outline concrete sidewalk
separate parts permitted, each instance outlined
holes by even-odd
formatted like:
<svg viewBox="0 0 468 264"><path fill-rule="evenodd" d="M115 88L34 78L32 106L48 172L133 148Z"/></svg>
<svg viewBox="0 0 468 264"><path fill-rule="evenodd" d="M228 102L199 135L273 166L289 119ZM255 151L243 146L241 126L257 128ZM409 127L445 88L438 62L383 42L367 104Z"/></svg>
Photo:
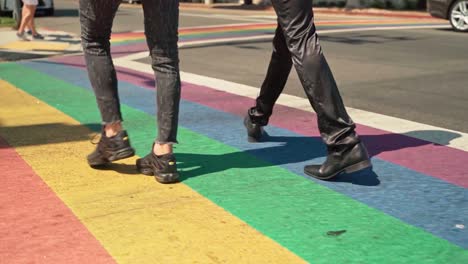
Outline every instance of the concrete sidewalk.
<svg viewBox="0 0 468 264"><path fill-rule="evenodd" d="M31 36L27 36L30 41L24 41L17 38L16 34L16 30L8 28L0 29L0 61L12 61L36 58L62 54L73 53L81 51L81 46L79 37L75 35L61 31L57 31L40 28L37 30L44 36L44 40L32 40Z"/></svg>

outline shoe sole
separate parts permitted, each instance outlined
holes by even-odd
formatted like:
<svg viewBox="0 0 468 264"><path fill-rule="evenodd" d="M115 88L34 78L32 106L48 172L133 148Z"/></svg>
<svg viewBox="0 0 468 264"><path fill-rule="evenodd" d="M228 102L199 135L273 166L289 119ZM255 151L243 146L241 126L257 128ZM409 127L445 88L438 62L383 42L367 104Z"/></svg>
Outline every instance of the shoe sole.
<svg viewBox="0 0 468 264"><path fill-rule="evenodd" d="M129 158L135 155L135 150L132 148L128 148L121 150L116 153L107 159L111 162L127 158Z"/></svg>
<svg viewBox="0 0 468 264"><path fill-rule="evenodd" d="M158 181L159 183L166 184L175 183L179 181L179 173L167 173L159 174L155 175L153 169L151 168L143 168L137 167L137 170L141 173L148 176L154 176L157 182Z"/></svg>
<svg viewBox="0 0 468 264"><path fill-rule="evenodd" d="M164 174L160 174L154 175L157 182L164 184L168 184L175 183L179 181L179 173L166 173Z"/></svg>
<svg viewBox="0 0 468 264"><path fill-rule="evenodd" d="M116 161L127 158L129 158L135 155L135 150L132 148L125 148L115 153L106 160L102 160L101 162L90 162L88 159L88 164L92 167L98 167L107 164L111 162Z"/></svg>
<svg viewBox="0 0 468 264"><path fill-rule="evenodd" d="M336 173L332 175L325 177L319 177L304 170L304 173L308 175L317 179L324 180L329 180L333 178L343 172L349 173L348 174L357 172L362 170L368 168L372 167L370 160L364 160L366 161L362 161L344 168Z"/></svg>

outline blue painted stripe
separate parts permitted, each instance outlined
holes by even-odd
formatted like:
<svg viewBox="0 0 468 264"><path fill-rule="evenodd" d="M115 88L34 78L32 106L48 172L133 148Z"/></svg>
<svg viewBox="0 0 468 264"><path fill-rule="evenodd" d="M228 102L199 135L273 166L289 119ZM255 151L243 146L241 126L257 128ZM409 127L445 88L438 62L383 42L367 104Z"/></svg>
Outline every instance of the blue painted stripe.
<svg viewBox="0 0 468 264"><path fill-rule="evenodd" d="M377 158L373 158L374 174L368 171L339 178L337 182L329 182L315 181L321 184L410 224L416 226L462 247L468 248L468 231L464 229L456 229L455 224L468 224L468 191L463 188ZM325 151L323 144L319 138L307 138L287 130L272 126L268 127L272 142L257 144L250 144L246 142L246 138L241 118L232 114L226 113L192 102L182 100L181 105L180 124L184 127L244 151L264 160L282 167L303 177L303 166L310 163L320 162L324 161ZM91 90L86 71L50 62L28 62L23 64L36 70L81 87ZM126 82L119 82L119 90L121 102L150 114L155 114L155 92Z"/></svg>

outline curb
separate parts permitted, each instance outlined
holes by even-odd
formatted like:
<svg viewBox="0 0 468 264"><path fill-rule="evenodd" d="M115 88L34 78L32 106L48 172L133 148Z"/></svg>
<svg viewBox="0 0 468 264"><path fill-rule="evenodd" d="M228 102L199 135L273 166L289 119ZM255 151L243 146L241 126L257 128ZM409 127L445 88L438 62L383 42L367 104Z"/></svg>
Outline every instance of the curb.
<svg viewBox="0 0 468 264"><path fill-rule="evenodd" d="M380 9L354 9L350 10L334 8L314 8L314 13L329 14L338 14L349 15L372 16L382 16L386 17L405 18L431 19L436 19L428 13L420 11L395 11Z"/></svg>

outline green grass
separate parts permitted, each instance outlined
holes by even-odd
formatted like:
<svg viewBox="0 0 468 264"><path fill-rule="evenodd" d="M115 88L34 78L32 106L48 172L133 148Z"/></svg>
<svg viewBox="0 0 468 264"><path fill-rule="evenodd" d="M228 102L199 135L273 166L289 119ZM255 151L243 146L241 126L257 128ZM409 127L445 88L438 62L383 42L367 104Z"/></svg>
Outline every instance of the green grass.
<svg viewBox="0 0 468 264"><path fill-rule="evenodd" d="M16 23L16 22L13 18L7 17L0 17L0 28L3 27L11 27L15 25Z"/></svg>

